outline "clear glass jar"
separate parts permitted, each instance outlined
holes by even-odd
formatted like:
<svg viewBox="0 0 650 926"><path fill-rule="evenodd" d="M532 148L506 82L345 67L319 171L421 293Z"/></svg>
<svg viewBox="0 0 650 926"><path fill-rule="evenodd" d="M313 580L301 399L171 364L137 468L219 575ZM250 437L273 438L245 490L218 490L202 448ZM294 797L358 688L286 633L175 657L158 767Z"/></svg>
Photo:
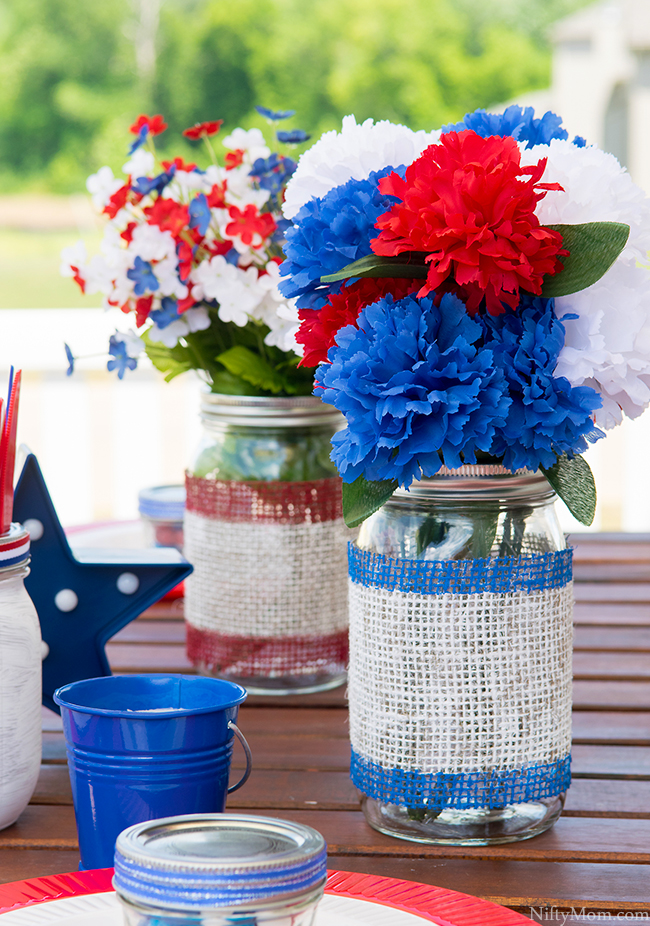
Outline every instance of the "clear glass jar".
<svg viewBox="0 0 650 926"><path fill-rule="evenodd" d="M340 481L330 457L332 434L344 424L341 414L314 397L279 398L227 396L207 393L202 396L201 413L204 435L186 475L185 555L195 568L185 585L185 608L189 657L199 671L236 681L255 694L285 694L306 693L334 687L345 681L347 658L347 531L342 518Z"/></svg>
<svg viewBox="0 0 650 926"><path fill-rule="evenodd" d="M312 926L317 905L323 895L326 877L326 848L322 835L310 827L278 819L234 814L178 816L136 825L122 832L116 842L114 886L123 908L126 926L262 926Z"/></svg>
<svg viewBox="0 0 650 926"><path fill-rule="evenodd" d="M351 563L351 591L349 691L353 781L362 792L365 817L375 829L400 838L430 844L487 845L526 839L550 827L561 813L570 774L572 607L571 560L554 509L555 494L543 474L510 474L499 466L466 466L396 491L392 498L362 525Z"/></svg>
<svg viewBox="0 0 650 926"><path fill-rule="evenodd" d="M24 585L24 580L29 573L29 534L21 525L13 523L8 534L0 535L0 742L2 746L2 765L0 771L0 830L15 822L28 804L36 785L41 762L42 643L37 613Z"/></svg>
<svg viewBox="0 0 650 926"><path fill-rule="evenodd" d="M146 544L150 547L172 547L182 552L183 546L183 520L185 504L185 485L165 485L142 489L138 495L138 503L139 513L143 523Z"/></svg>

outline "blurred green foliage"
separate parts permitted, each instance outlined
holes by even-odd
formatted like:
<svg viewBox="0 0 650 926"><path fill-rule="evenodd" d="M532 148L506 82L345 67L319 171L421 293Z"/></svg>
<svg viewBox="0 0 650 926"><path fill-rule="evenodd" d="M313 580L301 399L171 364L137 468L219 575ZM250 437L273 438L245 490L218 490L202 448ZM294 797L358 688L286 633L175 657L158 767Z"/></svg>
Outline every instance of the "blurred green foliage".
<svg viewBox="0 0 650 926"><path fill-rule="evenodd" d="M83 188L86 175L105 163L119 169L124 159L129 124L141 112L162 112L171 128L161 139L161 148L180 153L180 131L197 121L223 117L226 129L260 123L254 104L298 110L292 123L317 135L338 125L345 114L404 122L415 128L433 128L479 106L487 106L549 83L550 56L546 30L551 22L588 2L584 0L235 0L35 0L0 0L0 192L35 189L69 192Z"/></svg>

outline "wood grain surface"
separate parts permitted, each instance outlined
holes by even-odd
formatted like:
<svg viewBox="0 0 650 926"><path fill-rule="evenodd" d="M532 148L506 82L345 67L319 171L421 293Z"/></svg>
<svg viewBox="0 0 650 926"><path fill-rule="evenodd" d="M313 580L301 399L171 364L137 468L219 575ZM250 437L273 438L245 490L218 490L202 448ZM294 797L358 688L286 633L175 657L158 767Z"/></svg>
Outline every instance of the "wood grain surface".
<svg viewBox="0 0 650 926"><path fill-rule="evenodd" d="M535 922L575 925L592 922L645 922L637 917L650 913L650 535L575 535L575 617L573 781L562 816L553 829L529 841L494 847L435 847L400 841L371 830L360 809L359 797L348 776L349 748L345 687L307 697L250 697L240 711L239 724L251 744L255 766L248 784L229 799L229 810L281 816L313 825L325 835L329 847L330 867L412 880L470 893L514 908ZM73 870L78 866L76 832L60 717L44 710L43 764L32 802L16 824L0 832L0 878L2 882ZM106 648L114 671L193 671L185 654L181 602L159 603L119 633ZM233 758L233 776L238 776L245 760L236 746Z"/></svg>

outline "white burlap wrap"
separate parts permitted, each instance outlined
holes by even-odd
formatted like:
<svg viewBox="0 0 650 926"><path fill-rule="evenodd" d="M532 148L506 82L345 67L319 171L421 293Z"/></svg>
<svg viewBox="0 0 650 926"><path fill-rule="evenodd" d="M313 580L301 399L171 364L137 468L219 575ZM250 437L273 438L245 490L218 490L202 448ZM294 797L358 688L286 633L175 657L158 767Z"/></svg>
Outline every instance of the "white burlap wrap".
<svg viewBox="0 0 650 926"><path fill-rule="evenodd" d="M553 762L569 755L571 738L572 583L530 592L459 594L424 594L374 587L350 581L350 660L349 675L350 731L353 750L363 758L386 769L416 770L425 774L514 769Z"/></svg>
<svg viewBox="0 0 650 926"><path fill-rule="evenodd" d="M206 517L187 510L184 525L185 556L194 565L194 573L185 581L185 619L194 628L231 636L274 637L328 635L346 630L347 624L347 566L346 543L350 535L342 519L300 523L225 521Z"/></svg>

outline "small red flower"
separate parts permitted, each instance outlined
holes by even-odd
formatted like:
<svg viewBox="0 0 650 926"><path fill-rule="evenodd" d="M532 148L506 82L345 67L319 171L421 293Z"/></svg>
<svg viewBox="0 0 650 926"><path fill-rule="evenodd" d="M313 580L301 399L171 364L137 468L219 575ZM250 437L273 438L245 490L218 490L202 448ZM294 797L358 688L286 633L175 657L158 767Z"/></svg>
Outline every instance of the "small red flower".
<svg viewBox="0 0 650 926"><path fill-rule="evenodd" d="M395 278L363 278L343 288L340 293L331 295L328 302L319 310L307 309L300 309L298 314L302 322L295 339L305 347L304 355L298 366L315 366L322 362L327 362L327 353L330 347L334 345L336 335L341 328L349 324L356 325L359 314L363 308L390 294L397 300L417 291L421 284L419 280Z"/></svg>
<svg viewBox="0 0 650 926"><path fill-rule="evenodd" d="M136 327L140 328L143 326L147 319L151 310L153 299L153 295L148 295L150 296L138 298L135 305L136 321Z"/></svg>
<svg viewBox="0 0 650 926"><path fill-rule="evenodd" d="M237 167L242 164L245 152L245 149L235 149L232 151L228 151L225 156L225 167L227 171Z"/></svg>
<svg viewBox="0 0 650 926"><path fill-rule="evenodd" d="M197 229L191 229L187 228L184 232L183 237L178 240L176 249L179 261L178 266L178 273L180 280L185 284L193 267L194 263L196 245L201 244L202 238Z"/></svg>
<svg viewBox="0 0 650 926"><path fill-rule="evenodd" d="M144 209L148 224L156 225L162 230L169 230L174 237L177 237L180 233L189 223L189 210L187 205L180 204L172 199L159 197L153 205Z"/></svg>
<svg viewBox="0 0 650 926"><path fill-rule="evenodd" d="M230 237L239 237L244 244L255 247L260 247L264 239L272 235L276 228L275 221L270 213L260 213L253 204L248 204L242 211L236 206L229 206L228 211L232 221L226 226L225 233Z"/></svg>
<svg viewBox="0 0 650 926"><path fill-rule="evenodd" d="M191 172L198 166L194 163L185 163L182 157L176 157L172 160L162 160L162 166L165 171L169 171L171 167L175 167L177 171Z"/></svg>
<svg viewBox="0 0 650 926"><path fill-rule="evenodd" d="M121 187L114 193L110 197L108 202L102 211L112 219L124 207L129 198L129 194L131 190L130 179L129 177L129 181Z"/></svg>
<svg viewBox="0 0 650 926"><path fill-rule="evenodd" d="M207 196L207 203L210 208L226 208L225 194L227 186L226 180L219 184L214 184L210 192Z"/></svg>
<svg viewBox="0 0 650 926"><path fill-rule="evenodd" d="M493 136L483 138L470 130L446 133L407 168L404 180L394 172L379 181L379 190L401 200L377 220L379 235L372 243L373 252L380 255L392 256L408 251L424 252L429 266L427 280L417 295L423 296L435 290L456 289L473 314L485 297L487 312L496 315L504 311L504 303L514 309L518 306L520 289L540 295L544 275L557 273L563 267L558 258L569 253L562 250L562 235L541 225L533 210L549 189L561 189L560 185L539 183L546 165L545 159L530 167L521 167L519 149L514 138Z"/></svg>
<svg viewBox="0 0 650 926"><path fill-rule="evenodd" d="M217 120L198 123L183 131L183 135L188 138L193 140L197 140L204 137L212 136L218 133L223 123L223 120Z"/></svg>
<svg viewBox="0 0 650 926"><path fill-rule="evenodd" d="M138 135L143 126L147 127L150 135L154 136L160 134L166 130L168 126L164 121L162 116L158 114L152 117L141 114L129 129L131 133Z"/></svg>
<svg viewBox="0 0 650 926"><path fill-rule="evenodd" d="M79 268L73 265L70 265L70 268L73 272L73 277L74 281L78 284L80 288L82 293L85 293L86 282L80 272Z"/></svg>
<svg viewBox="0 0 650 926"><path fill-rule="evenodd" d="M191 308L196 304L196 299L191 295L191 288L188 296L183 299L177 299L177 308L179 315Z"/></svg>
<svg viewBox="0 0 650 926"><path fill-rule="evenodd" d="M134 231L137 226L137 222L130 222L124 230L120 233L120 237L127 243L127 245L131 243L133 236Z"/></svg>

